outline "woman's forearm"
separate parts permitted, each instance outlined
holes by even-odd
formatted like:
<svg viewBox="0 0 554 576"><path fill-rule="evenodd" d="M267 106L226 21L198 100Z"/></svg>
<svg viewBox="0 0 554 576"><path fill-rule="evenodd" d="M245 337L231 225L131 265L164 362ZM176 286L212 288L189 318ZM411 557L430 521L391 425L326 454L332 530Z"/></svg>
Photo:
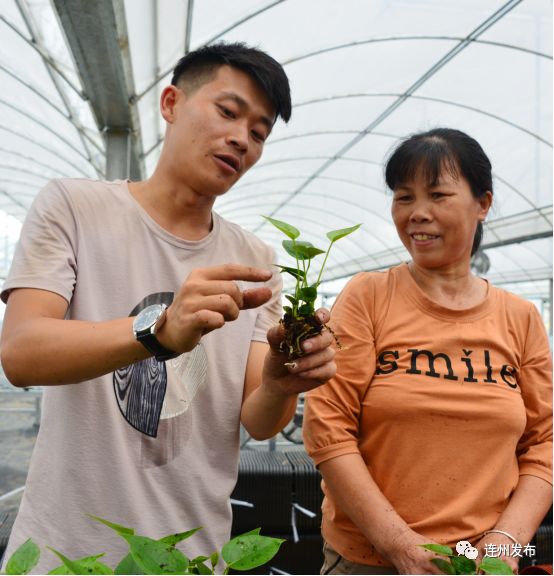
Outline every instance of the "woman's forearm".
<svg viewBox="0 0 554 576"><path fill-rule="evenodd" d="M508 505L499 518L494 529L505 531L514 537L520 544L525 545L532 539L545 515L552 504L552 485L544 480L535 476L522 475L516 489L513 494Z"/></svg>
<svg viewBox="0 0 554 576"><path fill-rule="evenodd" d="M390 560L401 548L407 534L412 532L404 520L400 517L375 483L362 458L359 454L349 454L328 460L320 464L319 468L324 479L327 487L338 506L357 526L366 538L382 556Z"/></svg>

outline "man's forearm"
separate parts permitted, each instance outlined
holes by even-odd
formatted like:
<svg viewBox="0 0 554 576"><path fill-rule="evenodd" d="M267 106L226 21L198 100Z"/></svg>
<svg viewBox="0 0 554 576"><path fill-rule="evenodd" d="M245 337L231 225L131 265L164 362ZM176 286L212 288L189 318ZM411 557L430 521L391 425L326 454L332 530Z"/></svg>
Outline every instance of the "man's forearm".
<svg viewBox="0 0 554 576"><path fill-rule="evenodd" d="M267 387L262 384L252 392L244 402L241 411L241 422L252 437L257 440L262 440L270 438L276 435L280 430L286 426L293 416L296 410L297 398L296 394L289 395L277 394L271 392Z"/></svg>
<svg viewBox="0 0 554 576"><path fill-rule="evenodd" d="M132 328L133 317L97 323L49 318L33 318L27 320L2 341L1 354L2 363L5 373L12 384L19 387L71 384L97 377L146 358L150 355L143 346L134 339Z"/></svg>

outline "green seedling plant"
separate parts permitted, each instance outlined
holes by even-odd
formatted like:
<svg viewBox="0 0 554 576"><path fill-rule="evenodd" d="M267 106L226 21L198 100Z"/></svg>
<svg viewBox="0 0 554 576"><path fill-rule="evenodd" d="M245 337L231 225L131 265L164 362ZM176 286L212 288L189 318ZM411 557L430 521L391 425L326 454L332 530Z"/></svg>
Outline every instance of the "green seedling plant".
<svg viewBox="0 0 554 576"><path fill-rule="evenodd" d="M473 575L482 573L500 575L508 575L513 574L512 568L499 558L485 556L478 566L474 560L462 555L457 554L448 546L436 544L419 545L419 546L447 558L434 558L430 561L435 564L443 573L452 575L456 574L465 575Z"/></svg>
<svg viewBox="0 0 554 576"><path fill-rule="evenodd" d="M215 574L216 567L221 559L225 564L223 574L228 574L230 569L241 571L251 570L266 563L274 557L284 540L262 536L259 528L236 537L225 544L220 552L215 552L209 556L200 556L190 559L175 546L197 532L202 528L196 528L182 533L172 534L157 540L135 534L134 530L95 516L89 516L93 519L114 530L118 537L122 538L129 544L129 551L114 569L100 561L104 553L87 556L77 559L70 559L56 549L47 547L62 563L47 573L53 575L88 574ZM29 538L14 553L7 562L5 575L28 574L38 562L40 557L40 548Z"/></svg>
<svg viewBox="0 0 554 576"><path fill-rule="evenodd" d="M318 248L309 242L298 240L301 232L292 225L263 215L263 217L289 238L281 243L286 252L296 260L296 267L278 266L282 273L287 273L295 279L295 286L293 294L284 294L290 304L283 307L284 315L280 322L285 327L285 337L281 344L281 351L286 353L290 362L304 354L301 344L304 340L319 334L325 328L334 334L328 325L322 325L315 316L315 304L324 269L328 259L330 251L335 242L349 235L358 229L361 224L346 228L330 231L326 235L330 242L326 251ZM324 259L315 283L311 284L307 281L313 258L325 254ZM342 346L335 335L338 348Z"/></svg>

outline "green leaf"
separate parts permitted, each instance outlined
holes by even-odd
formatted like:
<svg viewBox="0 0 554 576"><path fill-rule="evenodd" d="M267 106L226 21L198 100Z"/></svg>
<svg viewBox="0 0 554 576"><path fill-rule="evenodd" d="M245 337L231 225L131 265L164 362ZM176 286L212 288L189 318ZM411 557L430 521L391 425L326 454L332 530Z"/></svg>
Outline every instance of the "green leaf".
<svg viewBox="0 0 554 576"><path fill-rule="evenodd" d="M245 535L237 536L224 545L222 552L223 558L228 565L235 570L243 571L253 569L266 563L275 556L284 540L259 535L250 533Z"/></svg>
<svg viewBox="0 0 554 576"><path fill-rule="evenodd" d="M300 235L300 231L294 227L282 221L276 220L266 216L263 217L291 239L296 239Z"/></svg>
<svg viewBox="0 0 554 576"><path fill-rule="evenodd" d="M80 560L71 560L60 552L50 547L46 547L49 549L62 561L64 567L59 567L64 571L56 572L56 574L75 574L79 575L84 574L113 574L113 570L109 566L97 561L97 558L103 556L103 554L96 556L86 557Z"/></svg>
<svg viewBox="0 0 554 576"><path fill-rule="evenodd" d="M218 564L219 558L219 554L216 550L210 557L210 562L213 568Z"/></svg>
<svg viewBox="0 0 554 576"><path fill-rule="evenodd" d="M203 562L199 562L195 564L195 568L197 569L197 573L203 575L209 574L213 574L213 571L206 566Z"/></svg>
<svg viewBox="0 0 554 576"><path fill-rule="evenodd" d="M442 555L451 556L453 553L452 549L447 546L443 545L435 544L427 544L423 545L418 545L423 548Z"/></svg>
<svg viewBox="0 0 554 576"><path fill-rule="evenodd" d="M6 564L6 574L10 575L19 574L26 574L38 563L40 555L40 551L37 545L30 539L28 539L15 551Z"/></svg>
<svg viewBox="0 0 554 576"><path fill-rule="evenodd" d="M306 317L310 316L315 312L313 304L309 303L305 304L304 304L298 308L298 315Z"/></svg>
<svg viewBox="0 0 554 576"><path fill-rule="evenodd" d="M292 316L292 314L293 312L291 307L289 306L283 306L283 309L285 313L287 313Z"/></svg>
<svg viewBox="0 0 554 576"><path fill-rule="evenodd" d="M453 566L448 561L441 558L432 558L431 561L434 564L444 573L447 574L456 574L456 572Z"/></svg>
<svg viewBox="0 0 554 576"><path fill-rule="evenodd" d="M305 274L303 270L296 268L278 265L274 265L281 269L281 273L284 272L288 273L291 275L296 279L298 279L302 280L305 278Z"/></svg>
<svg viewBox="0 0 554 576"><path fill-rule="evenodd" d="M50 575L59 575L82 574L114 574L114 571L110 567L103 563L98 561L98 559L106 555L103 553L98 555L85 557L72 562L77 566L79 566L82 571L76 572L69 568L65 563L47 573ZM132 574L129 571L128 574Z"/></svg>
<svg viewBox="0 0 554 576"><path fill-rule="evenodd" d="M114 574L119 575L140 575L144 573L138 565L134 560L131 553L128 553L119 563L114 570Z"/></svg>
<svg viewBox="0 0 554 576"><path fill-rule="evenodd" d="M359 224L352 227L331 231L327 233L327 237L331 242L335 242L340 239L350 234L358 229L362 225Z"/></svg>
<svg viewBox="0 0 554 576"><path fill-rule="evenodd" d="M294 243L290 240L284 240L282 243L283 247L288 254L295 258L297 258L300 260L309 260L320 254L326 253L324 251L319 249L313 246L310 242L302 241L296 242Z"/></svg>
<svg viewBox="0 0 554 576"><path fill-rule="evenodd" d="M469 575L476 574L476 565L474 561L462 555L458 556L451 556L451 562L454 567L457 574Z"/></svg>
<svg viewBox="0 0 554 576"><path fill-rule="evenodd" d="M127 535L123 535L129 544L131 553L134 560L145 574L167 574L179 572L183 572L188 568L189 562L182 552L171 545L143 536Z"/></svg>
<svg viewBox="0 0 554 576"><path fill-rule="evenodd" d="M163 537L158 541L174 546L178 543L188 538L200 530L202 530L202 526L182 533L173 534Z"/></svg>
<svg viewBox="0 0 554 576"><path fill-rule="evenodd" d="M513 574L512 569L503 561L499 558L485 556L478 569L489 574L499 574L504 575Z"/></svg>
<svg viewBox="0 0 554 576"><path fill-rule="evenodd" d="M134 535L134 529L130 528L120 525L90 514L86 514L91 518L98 521L107 526L111 528L121 535L127 534L128 535Z"/></svg>
<svg viewBox="0 0 554 576"><path fill-rule="evenodd" d="M316 301L317 295L317 288L314 286L304 288L300 289L298 293L299 299L300 299L308 303Z"/></svg>
<svg viewBox="0 0 554 576"><path fill-rule="evenodd" d="M285 294L285 296L289 302L291 302L295 307L298 303L298 300L292 296L287 294Z"/></svg>

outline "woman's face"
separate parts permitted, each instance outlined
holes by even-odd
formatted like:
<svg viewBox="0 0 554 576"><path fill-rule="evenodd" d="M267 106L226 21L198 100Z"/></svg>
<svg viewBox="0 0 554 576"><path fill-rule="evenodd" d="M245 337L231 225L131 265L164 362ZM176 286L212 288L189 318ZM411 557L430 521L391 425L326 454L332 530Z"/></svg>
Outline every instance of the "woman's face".
<svg viewBox="0 0 554 576"><path fill-rule="evenodd" d="M485 219L491 204L492 195L489 191L483 199L475 199L466 179L460 175L455 177L447 170L443 170L435 186L430 186L420 170L414 180L397 187L393 192L392 215L399 237L409 252L415 264L427 269L448 270L455 268L468 269L475 232L478 222Z"/></svg>

